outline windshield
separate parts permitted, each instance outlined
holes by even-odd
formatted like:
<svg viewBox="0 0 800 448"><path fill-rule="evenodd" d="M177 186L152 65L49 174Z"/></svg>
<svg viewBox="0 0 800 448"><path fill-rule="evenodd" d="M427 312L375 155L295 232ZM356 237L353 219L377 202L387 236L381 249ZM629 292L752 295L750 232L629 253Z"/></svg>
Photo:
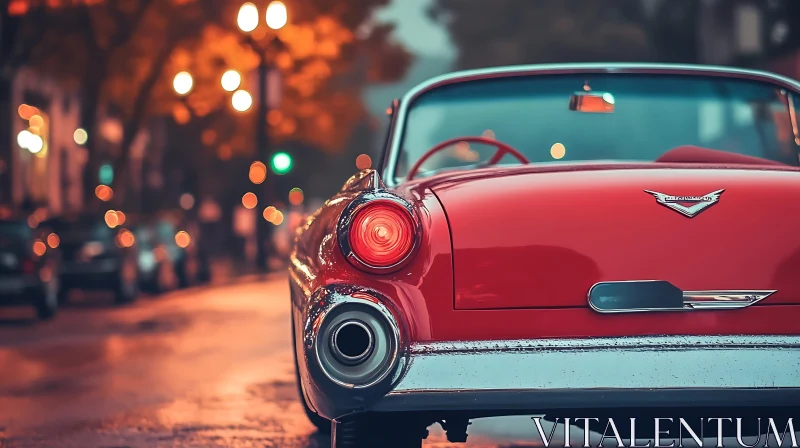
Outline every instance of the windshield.
<svg viewBox="0 0 800 448"><path fill-rule="evenodd" d="M779 87L761 82L714 77L668 75L580 74L581 75L525 76L457 83L438 88L423 94L410 106L402 138L396 176L405 177L409 169L426 151L445 140L465 136L486 136L514 146L533 163L548 163L590 161L654 161L673 148L690 145L759 157L794 166L798 166L798 155L786 95ZM493 146L462 142L438 153L423 164L420 173L469 165L488 160L495 151ZM589 96L608 108L599 111L587 100L588 107L575 107L575 100ZM520 163L507 154L500 163Z"/></svg>

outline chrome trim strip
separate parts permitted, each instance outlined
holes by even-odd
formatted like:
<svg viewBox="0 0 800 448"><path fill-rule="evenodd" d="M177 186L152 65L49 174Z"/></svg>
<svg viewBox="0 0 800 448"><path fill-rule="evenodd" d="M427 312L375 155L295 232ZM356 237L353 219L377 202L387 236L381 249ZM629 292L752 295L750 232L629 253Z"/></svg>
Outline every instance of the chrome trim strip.
<svg viewBox="0 0 800 448"><path fill-rule="evenodd" d="M732 78L747 79L775 84L800 95L800 82L792 79L769 72L718 66L711 66L672 64L632 63L595 63L593 64L550 64L495 67L473 70L459 71L435 77L416 86L403 96L400 102L388 151L388 156L382 176L388 187L398 186L395 175L399 151L407 114L414 100L425 92L444 85L474 80L519 76L534 75L597 73L688 75L711 75Z"/></svg>
<svg viewBox="0 0 800 448"><path fill-rule="evenodd" d="M763 300L778 291L775 290L764 291L683 291L684 305L684 309L736 309L750 306Z"/></svg>
<svg viewBox="0 0 800 448"><path fill-rule="evenodd" d="M746 348L800 348L800 336L656 336L562 339L534 339L475 341L456 341L417 343L411 345L408 350L410 356L450 353L510 352L540 351L573 349L578 350L612 348L646 350L650 349L683 350L687 348L725 348L729 349Z"/></svg>
<svg viewBox="0 0 800 448"><path fill-rule="evenodd" d="M348 179L340 190L342 192L352 192L369 190L373 190L375 191L385 189L385 186L378 172L373 169L366 169L368 170L363 170L355 174Z"/></svg>
<svg viewBox="0 0 800 448"><path fill-rule="evenodd" d="M607 314L647 312L665 312L707 310L721 310L742 309L753 305L763 300L777 292L777 290L722 290L700 291L682 291L683 307L624 308L611 309L607 308L598 308L592 300L592 291L600 285L641 283L664 282L656 280L635 280L631 281L623 281L601 282L597 283L591 287L587 295L587 303L595 312Z"/></svg>
<svg viewBox="0 0 800 448"><path fill-rule="evenodd" d="M421 343L410 346L410 363L402 379L389 395L431 392L530 390L544 392L568 389L609 390L708 388L712 389L743 388L800 388L800 336L656 336L614 338L526 340Z"/></svg>

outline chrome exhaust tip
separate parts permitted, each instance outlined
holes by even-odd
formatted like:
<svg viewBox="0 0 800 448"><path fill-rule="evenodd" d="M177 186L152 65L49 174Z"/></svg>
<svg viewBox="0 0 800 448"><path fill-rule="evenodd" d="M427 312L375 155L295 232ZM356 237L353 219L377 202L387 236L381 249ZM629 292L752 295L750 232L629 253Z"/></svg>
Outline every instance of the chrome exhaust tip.
<svg viewBox="0 0 800 448"><path fill-rule="evenodd" d="M393 314L380 302L343 294L333 294L318 302L324 306L313 319L314 323L308 327L310 331L306 336L306 349L311 357L315 358L321 374L336 385L350 389L355 388L364 389L383 384L400 363L401 344L399 327Z"/></svg>
<svg viewBox="0 0 800 448"><path fill-rule="evenodd" d="M335 359L344 365L349 366L355 366L360 364L367 360L374 350L375 344L373 333L369 326L360 320L350 319L339 324L332 330L330 341L330 349L332 354Z"/></svg>

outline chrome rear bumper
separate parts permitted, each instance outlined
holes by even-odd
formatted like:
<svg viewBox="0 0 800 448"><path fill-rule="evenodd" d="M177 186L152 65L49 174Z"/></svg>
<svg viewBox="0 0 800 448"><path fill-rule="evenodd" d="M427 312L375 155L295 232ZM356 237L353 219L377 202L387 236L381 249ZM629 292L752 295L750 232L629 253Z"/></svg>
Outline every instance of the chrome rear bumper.
<svg viewBox="0 0 800 448"><path fill-rule="evenodd" d="M462 342L415 344L409 350L409 365L397 384L372 410L380 411L437 410L542 410L618 407L678 407L795 405L800 403L800 337L760 336L666 336L583 339Z"/></svg>
<svg viewBox="0 0 800 448"><path fill-rule="evenodd" d="M377 293L359 288L330 285L315 292L306 314L298 316L298 326L303 329L296 342L302 387L310 407L329 420L356 412L477 411L484 415L494 411L518 411L545 412L554 410L641 407L794 406L800 405L800 336L674 336L411 343L398 310L390 309ZM370 370L362 372L335 365L323 348L329 343L331 326L344 317L368 321L376 336L384 335L386 350L376 350L372 356L382 353L384 362L364 363Z"/></svg>

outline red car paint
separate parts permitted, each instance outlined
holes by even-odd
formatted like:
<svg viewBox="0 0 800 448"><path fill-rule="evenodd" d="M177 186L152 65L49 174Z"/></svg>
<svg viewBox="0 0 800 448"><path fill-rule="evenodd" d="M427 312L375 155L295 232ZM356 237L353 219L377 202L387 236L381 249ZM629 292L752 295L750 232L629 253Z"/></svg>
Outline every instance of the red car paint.
<svg viewBox="0 0 800 448"><path fill-rule="evenodd" d="M795 206L800 195L800 172L794 168L735 165L645 163L499 167L446 173L405 183L391 191L414 203L423 222L422 245L410 263L392 274L368 274L347 263L337 244L335 230L341 211L357 193L342 193L328 202L300 231L289 272L304 298L321 286L338 283L355 284L376 290L401 309L413 341L482 340L650 335L800 334L800 208ZM593 283L610 280L654 280L668 280L682 289L778 289L777 293L751 307L739 310L601 315L587 307L586 294ZM657 203L644 188L674 195L700 195L725 188L720 201L691 220ZM302 297L294 306L297 313L303 313Z"/></svg>

